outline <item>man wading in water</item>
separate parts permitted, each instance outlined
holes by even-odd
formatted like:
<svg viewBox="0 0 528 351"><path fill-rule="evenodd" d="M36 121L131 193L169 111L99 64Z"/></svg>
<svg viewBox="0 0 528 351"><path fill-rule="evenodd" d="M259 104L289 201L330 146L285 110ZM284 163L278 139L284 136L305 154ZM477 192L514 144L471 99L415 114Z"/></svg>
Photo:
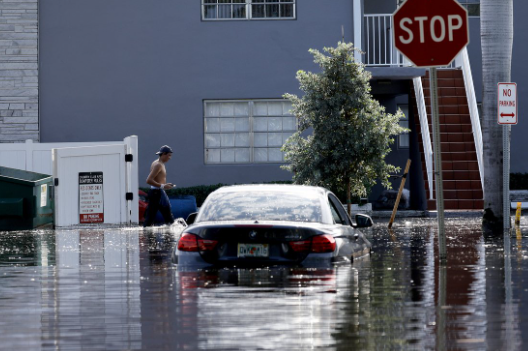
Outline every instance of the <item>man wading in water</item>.
<svg viewBox="0 0 528 351"><path fill-rule="evenodd" d="M166 183L166 172L165 163L171 159L173 151L169 146L165 145L155 154L159 155L159 159L154 161L151 166L150 173L147 178L146 182L151 186L148 195L149 200L144 221L144 227L151 226L156 216L158 209L163 216L165 224L171 224L175 221L171 211L171 207L169 199L165 191L173 188L175 186L171 183Z"/></svg>

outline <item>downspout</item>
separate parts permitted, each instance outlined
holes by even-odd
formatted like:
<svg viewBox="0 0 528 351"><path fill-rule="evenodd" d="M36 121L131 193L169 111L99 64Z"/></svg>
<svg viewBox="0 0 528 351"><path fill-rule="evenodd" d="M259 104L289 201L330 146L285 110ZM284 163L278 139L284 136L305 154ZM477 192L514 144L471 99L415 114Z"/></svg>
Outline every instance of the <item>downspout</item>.
<svg viewBox="0 0 528 351"><path fill-rule="evenodd" d="M354 29L353 40L354 48L362 50L362 31L363 27L362 4L362 0L353 0L353 23ZM356 62L363 62L361 53L355 50L354 55Z"/></svg>

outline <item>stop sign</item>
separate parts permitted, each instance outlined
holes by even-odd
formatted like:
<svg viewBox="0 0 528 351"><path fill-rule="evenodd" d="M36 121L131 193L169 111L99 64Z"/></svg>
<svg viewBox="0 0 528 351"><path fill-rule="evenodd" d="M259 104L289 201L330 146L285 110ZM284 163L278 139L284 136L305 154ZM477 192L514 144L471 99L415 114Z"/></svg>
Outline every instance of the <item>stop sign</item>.
<svg viewBox="0 0 528 351"><path fill-rule="evenodd" d="M466 9L455 0L408 0L393 13L394 32L394 42L397 49L418 67L430 67L447 66L469 42L468 17Z"/></svg>

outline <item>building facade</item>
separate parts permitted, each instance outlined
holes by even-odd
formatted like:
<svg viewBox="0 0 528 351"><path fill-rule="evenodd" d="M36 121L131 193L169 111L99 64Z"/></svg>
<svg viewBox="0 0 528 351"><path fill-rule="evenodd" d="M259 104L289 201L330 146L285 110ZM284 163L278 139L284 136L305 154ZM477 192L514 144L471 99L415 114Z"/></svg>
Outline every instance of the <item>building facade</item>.
<svg viewBox="0 0 528 351"><path fill-rule="evenodd" d="M368 62L373 36L380 34L368 24L372 16L379 26L381 15L390 15L401 1L393 0L280 0L275 1L237 0L228 1L206 0L180 1L159 0L153 3L136 0L95 1L65 0L14 2L0 1L3 41L11 40L1 58L5 69L0 71L5 76L22 77L2 80L8 87L3 90L1 106L14 95L16 104L0 109L0 135L2 143L30 139L45 142L95 141L121 140L128 135L139 135L140 184L144 183L156 151L164 144L172 146L175 152L167 167L170 181L179 186L263 182L291 179L291 174L281 169L284 159L279 147L296 128L295 120L289 113L289 103L282 98L285 93L301 94L295 75L298 70L318 71L308 50L336 46L338 41L353 42L367 53L360 57L372 73L372 94L392 113L401 108L408 111L408 121L401 121L412 129L411 134L397 139L388 161L403 168L408 158L414 159L408 186L412 193L424 192L417 138L411 105L411 78L425 74L425 70L399 66L390 62ZM477 99L481 99L481 63L478 0L461 0L470 11L470 37L469 51ZM518 83L519 100L528 93L521 83L528 80L523 61L525 47L518 41L528 29L526 21L516 20L512 79ZM528 166L522 155L524 123L521 116L519 124L512 128L512 172L528 172ZM528 13L528 4L515 2L515 19ZM21 23L10 24L15 14ZM381 190L375 189L371 197L376 198ZM421 207L419 199L414 199L415 207Z"/></svg>

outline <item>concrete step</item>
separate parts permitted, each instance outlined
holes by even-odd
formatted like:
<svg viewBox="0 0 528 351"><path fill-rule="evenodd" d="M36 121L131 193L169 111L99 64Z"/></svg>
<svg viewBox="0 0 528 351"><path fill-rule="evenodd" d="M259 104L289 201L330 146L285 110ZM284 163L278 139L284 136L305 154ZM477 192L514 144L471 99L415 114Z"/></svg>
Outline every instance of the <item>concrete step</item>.
<svg viewBox="0 0 528 351"><path fill-rule="evenodd" d="M478 200L444 200L444 209L449 210L482 210L484 206L484 200L476 199ZM436 210L436 200L427 200L428 211L432 211Z"/></svg>
<svg viewBox="0 0 528 351"><path fill-rule="evenodd" d="M482 189L474 189L458 190L444 189L444 199L448 199L453 200L453 199L466 200L479 200L483 199L483 193ZM436 198L436 192L433 188L433 198ZM427 189L427 195L429 195L429 189Z"/></svg>
<svg viewBox="0 0 528 351"><path fill-rule="evenodd" d="M443 180L443 186L445 190L482 190L481 180ZM426 178L425 187L428 193L429 189L428 183ZM433 191L436 184L433 180Z"/></svg>

